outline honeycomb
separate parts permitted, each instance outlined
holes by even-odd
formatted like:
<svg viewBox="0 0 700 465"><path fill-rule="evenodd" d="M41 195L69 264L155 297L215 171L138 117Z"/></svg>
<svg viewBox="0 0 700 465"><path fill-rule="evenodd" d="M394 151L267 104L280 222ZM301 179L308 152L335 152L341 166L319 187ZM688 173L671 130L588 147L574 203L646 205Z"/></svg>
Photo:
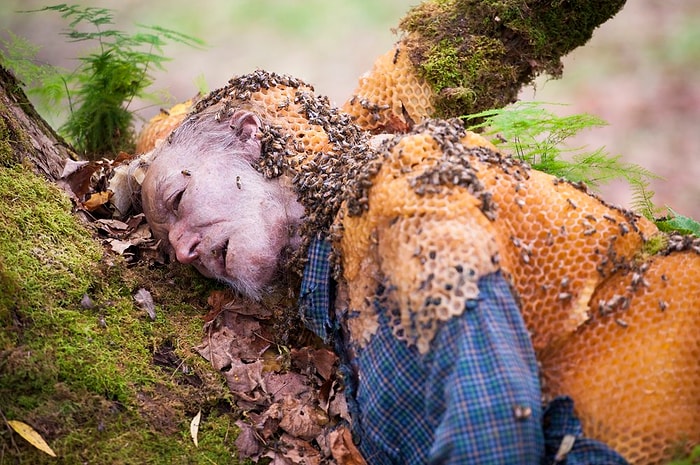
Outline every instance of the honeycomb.
<svg viewBox="0 0 700 465"><path fill-rule="evenodd" d="M574 398L586 435L610 444L633 464L665 463L679 447L700 444L700 339L696 338L700 321L700 256L695 249L654 256L647 262L641 261L645 240L659 232L652 223L629 212L608 205L579 187L499 156L481 137L469 133L459 138L464 147L449 147L454 141L445 141L440 127L422 127L385 145L383 161L366 195L368 210L360 215L341 214L342 232L339 247L343 261L344 280L340 293L348 308L342 308L351 341L364 346L378 328L378 319L373 300L388 308L395 335L426 353L438 322L460 313L477 291L474 280L499 268L510 277L541 363L546 396L565 394ZM466 158L480 186L463 186L446 182L448 188L422 192L415 180L444 163L450 149ZM689 270L683 277L678 270Z"/></svg>
<svg viewBox="0 0 700 465"><path fill-rule="evenodd" d="M465 190L446 190L434 195L419 195L406 173L418 176L439 160L437 142L428 134L417 135L400 139L384 161L369 192L368 211L359 216L345 214L340 217L343 232L339 244L349 309L360 316L348 320L347 325L352 339L362 347L376 330L378 317L371 303L379 282L385 291L378 297L394 310L392 326L395 336L416 346L421 353L426 353L439 323L463 312L467 301L478 297L477 281L479 277L498 270L498 250L493 226L481 212L481 202Z"/></svg>
<svg viewBox="0 0 700 465"><path fill-rule="evenodd" d="M459 155L467 160L487 197L481 200L470 189L451 188L434 195L422 194L411 182L425 172L445 161L445 152L431 132L421 132L403 137L387 154L380 170L374 179L368 195L369 212L359 217L348 215L343 219L343 236L341 248L345 278L357 294L365 293L366 286L361 283L351 284L356 279L368 279L360 271L369 257L375 254L376 269L381 271L386 250L372 246L372 240L385 235L386 218L392 219L417 216L421 224L415 231L430 231L428 217L442 223L466 216L484 218L478 229L490 239L455 240L454 244L490 244L491 238L498 246L495 251L490 245L486 248L491 256L497 251L499 263L510 276L521 302L521 309L538 353L574 331L590 317L589 301L597 286L619 269L627 268L644 243L644 238L657 231L653 224L628 212L610 207L581 188L502 157L485 140L474 134L459 133ZM403 247L417 250L430 241L425 234L406 235ZM394 280L407 282L420 276L417 270L406 264L395 270L408 276L394 276ZM459 246L465 255L484 258L476 247ZM482 210L485 199L496 206L488 216ZM430 271L438 282L448 277Z"/></svg>
<svg viewBox="0 0 700 465"><path fill-rule="evenodd" d="M592 296L591 307L595 309L595 316L566 342L541 356L544 392L548 395L567 394L575 399L577 412L587 435L605 441L633 464L666 464L676 452L700 443L700 340L698 336L700 319L700 254L691 250L655 257L636 271L618 273L599 287Z"/></svg>
<svg viewBox="0 0 700 465"><path fill-rule="evenodd" d="M352 98L343 105L342 110L352 116L356 124L362 128L373 133L402 133L434 114L433 91L427 82L417 74L401 41L392 50L377 58L371 70L360 78Z"/></svg>
<svg viewBox="0 0 700 465"><path fill-rule="evenodd" d="M658 232L652 223L629 212L611 207L581 188L559 180L547 174L518 165L500 167L476 161L475 165L480 179L493 195L493 200L498 207L495 221L501 253L509 264L507 268L521 301L521 310L532 337L534 348L539 352L558 339L571 333L590 316L589 301L596 288L618 269L629 267L632 260L642 247L645 239Z"/></svg>
<svg viewBox="0 0 700 465"><path fill-rule="evenodd" d="M193 104L193 100L188 100L184 102L176 104L168 110L161 110L159 114L151 118L144 126L138 136L135 150L136 154L143 154L152 150L170 134L184 119L190 110Z"/></svg>

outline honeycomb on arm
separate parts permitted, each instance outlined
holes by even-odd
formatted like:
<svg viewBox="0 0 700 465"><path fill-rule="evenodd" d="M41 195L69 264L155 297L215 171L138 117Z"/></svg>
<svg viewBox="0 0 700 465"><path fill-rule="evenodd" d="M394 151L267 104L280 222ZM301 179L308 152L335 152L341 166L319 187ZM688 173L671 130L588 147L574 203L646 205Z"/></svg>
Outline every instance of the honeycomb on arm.
<svg viewBox="0 0 700 465"><path fill-rule="evenodd" d="M357 216L345 211L337 220L343 229L338 245L344 279L341 283L348 298L346 304L354 316L345 322L352 340L361 347L369 341L378 325L374 302L379 299L392 315L392 329L397 338L417 347L420 353L426 353L440 323L465 311L468 301L478 298L477 282L480 277L499 269L498 248L493 227L481 210L482 204L478 197L464 193L479 187L468 185L475 178L465 179L464 185L450 189L440 189L441 176L433 176L442 158L438 142L429 134L417 134L390 142L396 144L387 149L379 170L367 195L367 210Z"/></svg>
<svg viewBox="0 0 700 465"><path fill-rule="evenodd" d="M595 290L590 305L594 313L593 318L562 344L541 355L543 390L547 397L565 394L573 398L586 435L604 441L619 452L632 464L665 464L677 454L687 453L700 442L700 303L700 253L690 247L685 250L656 255L629 272L617 273Z"/></svg>

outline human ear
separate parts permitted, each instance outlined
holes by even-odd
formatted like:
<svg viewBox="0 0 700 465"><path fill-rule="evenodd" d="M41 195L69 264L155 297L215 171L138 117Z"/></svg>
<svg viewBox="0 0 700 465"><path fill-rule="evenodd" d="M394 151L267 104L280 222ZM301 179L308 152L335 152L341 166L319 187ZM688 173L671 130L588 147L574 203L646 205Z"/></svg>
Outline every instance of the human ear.
<svg viewBox="0 0 700 465"><path fill-rule="evenodd" d="M240 153L246 159L251 162L255 161L260 157L261 143L258 137L258 131L261 125L261 122L258 116L249 111L236 109L231 117L230 124L230 129L234 132L234 136L241 144L242 149Z"/></svg>
<svg viewBox="0 0 700 465"><path fill-rule="evenodd" d="M241 142L246 143L257 140L257 132L261 124L259 118L251 112L238 109L233 114L230 121L230 128L234 131L235 135Z"/></svg>

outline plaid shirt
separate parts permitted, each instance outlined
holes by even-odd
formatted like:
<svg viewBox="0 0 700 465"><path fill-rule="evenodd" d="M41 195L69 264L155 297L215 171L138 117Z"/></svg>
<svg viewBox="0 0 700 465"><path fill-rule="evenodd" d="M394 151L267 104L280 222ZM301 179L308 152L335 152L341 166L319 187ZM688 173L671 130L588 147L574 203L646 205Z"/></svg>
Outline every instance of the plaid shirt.
<svg viewBox="0 0 700 465"><path fill-rule="evenodd" d="M332 304L333 285L329 264L330 244L323 240L315 240L310 249L301 289L300 312L307 326L326 341L335 345L343 363L348 401L353 421L353 430L359 447L369 464L477 463L482 464L626 464L625 460L603 444L583 437L581 427L573 412L573 402L568 398L558 398L542 411L537 365L528 334L507 282L498 272L482 277L479 282L479 298L471 303L463 314L443 323L426 355L394 337L380 304L374 303L380 318L380 328L367 345L361 349L353 348L353 358L349 359L347 347L343 345L341 325L344 316L335 314ZM568 453L555 463L555 458L565 437L576 439Z"/></svg>

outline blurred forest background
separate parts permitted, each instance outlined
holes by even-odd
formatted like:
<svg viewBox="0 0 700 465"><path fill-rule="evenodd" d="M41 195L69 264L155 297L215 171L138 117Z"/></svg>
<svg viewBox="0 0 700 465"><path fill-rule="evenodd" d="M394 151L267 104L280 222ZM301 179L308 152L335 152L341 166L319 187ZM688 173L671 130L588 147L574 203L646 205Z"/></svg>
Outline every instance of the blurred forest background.
<svg viewBox="0 0 700 465"><path fill-rule="evenodd" d="M664 178L652 182L655 204L669 206L684 215L700 218L700 3L696 0L629 0L623 11L596 31L590 43L566 56L563 79L551 81L544 77L522 92L522 99L558 103L549 109L560 115L588 112L605 120L610 125L579 135L571 146L606 147L607 151L646 168ZM317 91L339 105L351 96L358 78L397 39L391 30L416 0L216 0L125 0L117 1L79 1L74 3L113 9L117 27L131 34L138 24L165 27L205 40L206 46L200 50L171 42L163 51L171 60L164 71L154 71L155 91L162 91L166 99L161 105L136 101L132 106L143 122L159 111L159 107L187 99L202 87L210 90L222 86L233 75L246 73L258 68L295 75L314 85ZM41 47L38 58L48 64L74 70L77 57L86 54L86 43L70 44L60 34L68 25L56 12L20 13L54 4L39 0L2 0L0 7L0 37L7 38L9 31ZM631 200L628 188L623 183L604 186L602 195L611 202L627 207ZM57 115L44 115L56 127L61 121Z"/></svg>

